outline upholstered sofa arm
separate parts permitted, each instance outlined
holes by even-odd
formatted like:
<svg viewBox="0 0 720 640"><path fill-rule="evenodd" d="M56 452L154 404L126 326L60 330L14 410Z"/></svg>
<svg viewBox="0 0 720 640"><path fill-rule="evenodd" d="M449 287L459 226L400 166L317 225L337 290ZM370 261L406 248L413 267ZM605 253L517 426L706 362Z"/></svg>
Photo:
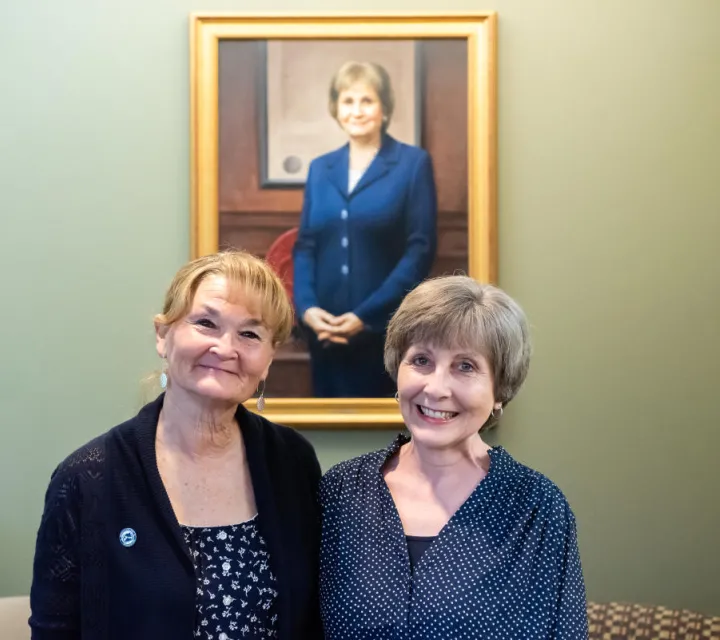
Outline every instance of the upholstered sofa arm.
<svg viewBox="0 0 720 640"><path fill-rule="evenodd" d="M720 640L720 617L712 617L684 610L674 610L659 606L647 606L613 602L611 603L589 603L587 608L589 622L590 640L663 640L667 639L678 640Z"/></svg>

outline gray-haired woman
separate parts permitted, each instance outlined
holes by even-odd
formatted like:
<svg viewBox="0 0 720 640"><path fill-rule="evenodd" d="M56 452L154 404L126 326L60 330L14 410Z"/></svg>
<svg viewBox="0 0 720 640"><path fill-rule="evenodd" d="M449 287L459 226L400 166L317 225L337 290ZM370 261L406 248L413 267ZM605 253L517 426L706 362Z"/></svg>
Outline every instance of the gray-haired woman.
<svg viewBox="0 0 720 640"><path fill-rule="evenodd" d="M495 424L526 379L531 351L527 322L521 307L501 290L460 275L427 280L406 297L389 324L384 353L386 369L397 382L399 407L410 436L400 435L388 448L334 466L321 481L323 528L321 559L321 606L327 640L422 638L426 640L456 638L547 640L581 640L588 637L585 590L577 543L575 518L562 492L547 478L515 461L504 448L487 446L482 433Z"/></svg>

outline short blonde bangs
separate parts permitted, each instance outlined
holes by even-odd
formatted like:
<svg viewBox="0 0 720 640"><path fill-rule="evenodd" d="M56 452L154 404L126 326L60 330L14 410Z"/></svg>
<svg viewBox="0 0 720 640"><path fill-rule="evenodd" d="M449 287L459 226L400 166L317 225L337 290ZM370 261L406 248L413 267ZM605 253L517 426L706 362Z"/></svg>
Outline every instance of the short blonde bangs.
<svg viewBox="0 0 720 640"><path fill-rule="evenodd" d="M200 257L188 263L178 271L166 293L162 313L155 316L158 324L171 325L187 315L190 310L199 285L207 277L217 275L225 277L230 284L233 298L241 298L246 305L251 305L271 332L276 346L285 342L290 336L294 320L293 309L281 279L265 261L247 252L236 250L229 250L206 256Z"/></svg>

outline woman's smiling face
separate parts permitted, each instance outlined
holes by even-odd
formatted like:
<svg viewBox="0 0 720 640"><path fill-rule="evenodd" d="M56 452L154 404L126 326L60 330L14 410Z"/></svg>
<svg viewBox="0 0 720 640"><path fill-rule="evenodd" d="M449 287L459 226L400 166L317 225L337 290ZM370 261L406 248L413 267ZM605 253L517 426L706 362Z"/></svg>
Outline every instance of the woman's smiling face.
<svg viewBox="0 0 720 640"><path fill-rule="evenodd" d="M197 289L188 314L170 326L156 327L158 353L167 359L169 384L168 391L193 397L204 402L215 400L226 403L243 403L252 396L261 381L266 378L275 351L271 332L260 317L259 307L236 291L232 290L224 276L212 275L202 280Z"/></svg>
<svg viewBox="0 0 720 640"><path fill-rule="evenodd" d="M400 407L405 423L416 443L433 448L450 448L461 445L469 438L476 435L488 418L493 409L499 409L500 404L495 402L493 373L485 357L479 352L428 345L412 345L400 363L397 380Z"/></svg>
<svg viewBox="0 0 720 640"><path fill-rule="evenodd" d="M378 95L372 87L362 82L357 82L340 93L337 103L337 119L340 125L350 138L368 141L374 141L380 138L383 121L383 109Z"/></svg>

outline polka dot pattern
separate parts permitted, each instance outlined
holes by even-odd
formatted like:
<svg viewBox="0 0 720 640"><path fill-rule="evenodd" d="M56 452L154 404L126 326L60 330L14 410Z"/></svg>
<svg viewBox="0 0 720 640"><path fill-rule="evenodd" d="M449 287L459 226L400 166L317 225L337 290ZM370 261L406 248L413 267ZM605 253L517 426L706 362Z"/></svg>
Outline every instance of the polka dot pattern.
<svg viewBox="0 0 720 640"><path fill-rule="evenodd" d="M411 573L407 544L400 518L380 469L409 439L402 434L387 448L338 464L325 474L320 489L323 518L321 561L321 607L327 640L464 640L582 640L588 637L585 589L578 549L574 515L561 491L546 477L515 461L503 447L491 448L489 472L440 532Z"/></svg>

